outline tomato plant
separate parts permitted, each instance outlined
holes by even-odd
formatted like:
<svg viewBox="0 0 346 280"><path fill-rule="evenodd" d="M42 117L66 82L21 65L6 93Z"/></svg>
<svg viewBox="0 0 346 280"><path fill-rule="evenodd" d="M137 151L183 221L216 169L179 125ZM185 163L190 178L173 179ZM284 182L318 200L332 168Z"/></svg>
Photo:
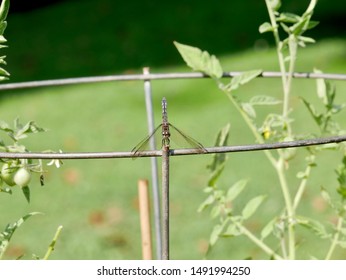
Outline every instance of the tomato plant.
<svg viewBox="0 0 346 280"><path fill-rule="evenodd" d="M29 184L31 181L32 173L39 173L41 185L42 185L44 171L42 160L35 161L30 159L0 159L2 163L0 176L2 180L0 182L0 192L12 193L12 189L8 187L13 187L17 186L21 187L27 201L30 201L30 193ZM32 120L25 124L20 123L19 119L15 119L13 128L4 121L0 121L0 131L4 132L12 141L12 143L7 145L0 138L0 151L14 153L30 152L24 145L19 143L19 141L29 136L29 134L47 131L39 126ZM58 168L61 163L59 160L54 160L47 164L51 166L53 162Z"/></svg>

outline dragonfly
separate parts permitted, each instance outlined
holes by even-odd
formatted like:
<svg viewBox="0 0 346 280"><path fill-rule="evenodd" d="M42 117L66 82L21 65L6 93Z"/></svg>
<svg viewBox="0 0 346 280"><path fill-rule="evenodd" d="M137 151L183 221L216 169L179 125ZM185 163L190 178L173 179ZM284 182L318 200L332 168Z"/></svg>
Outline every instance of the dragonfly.
<svg viewBox="0 0 346 280"><path fill-rule="evenodd" d="M173 130L183 138L188 145L196 149L202 153L207 153L207 150L203 146L203 145L191 137L182 132L182 131L170 123L168 122L167 107L167 102L165 97L163 97L162 102L162 123L154 129L154 130L150 135L145 138L134 147L131 152L133 153L134 157L140 156L140 152L145 149L149 141L159 130L161 128L162 143L162 147L169 149L170 145L171 130Z"/></svg>

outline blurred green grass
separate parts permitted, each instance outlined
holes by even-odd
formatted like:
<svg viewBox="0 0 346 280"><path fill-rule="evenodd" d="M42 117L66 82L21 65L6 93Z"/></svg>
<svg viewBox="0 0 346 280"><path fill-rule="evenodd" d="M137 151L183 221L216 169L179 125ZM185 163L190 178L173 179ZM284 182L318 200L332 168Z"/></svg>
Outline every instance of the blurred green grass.
<svg viewBox="0 0 346 280"><path fill-rule="evenodd" d="M157 0L147 1L132 1L125 4L110 0L75 0L63 2L27 13L10 13L5 35L8 40L9 47L6 51L9 71L12 75L12 81L21 81L96 75L107 73L117 73L125 71L134 71L144 66L166 67L177 63L179 56L172 46L174 40L209 50L218 56L254 47L267 46L273 43L271 34L259 34L258 26L269 19L264 1L250 0L218 1L211 3L207 0L198 0L166 2ZM343 1L337 1L319 0L313 19L321 22L316 29L309 31L307 35L317 39L336 36L345 38L344 22L346 7ZM282 11L301 14L308 6L309 0L282 1Z"/></svg>
<svg viewBox="0 0 346 280"><path fill-rule="evenodd" d="M22 226L14 236L7 258L14 258L20 253L26 253L25 258L30 258L31 253L43 256L59 224L65 226L51 259L141 259L139 215L137 208L137 179L150 177L149 159L116 159L112 160L76 160L66 161L60 170L50 169L46 179L46 187L40 187L38 178L31 183L32 201L28 206L19 190L15 188L13 196L0 195L1 214L0 219L0 228L31 211L42 211L44 216L35 216ZM48 133L35 135L24 141L33 152L49 149L68 151L129 151L147 134L142 82L132 81L44 88L1 93L0 107L2 120L10 122L17 116L23 121L34 120L42 126L50 129ZM213 81L207 79L199 80L184 80L152 81L156 123L160 122L160 101L163 96L167 97L170 121L206 146L212 146L218 131L227 123L231 122L230 144L248 144L254 142L253 137L223 94L218 91ZM196 209L206 196L202 191L206 185L208 177L206 166L211 160L212 155L177 157L171 158L171 259L203 259L209 235L215 222L210 220L207 212L198 214ZM281 209L283 202L277 179L261 152L232 154L219 184L225 189L241 178L250 178L248 189L237 202L236 209L240 209L247 200L258 194L267 193L271 195L248 225L252 230L258 230ZM345 40L326 40L301 51L298 60L297 71L310 71L315 67L328 72L344 72L346 64ZM323 184L331 193L335 193L336 179L333 171L342 155L323 153L317 170L313 174L300 209L306 216L316 216L320 219L333 220L332 212L317 207L319 187ZM225 70L247 70L257 68L276 71L277 67L275 52L271 49L258 52L251 50L221 57L221 62ZM298 97L302 96L316 104L314 80L294 80L292 103L295 120L294 126L297 133L316 132L316 128ZM214 259L241 259L251 256L255 258L268 258L247 240L242 238L221 240L207 258ZM238 91L239 98L245 100L254 95L265 94L281 97L280 79L257 79ZM308 243L301 248L300 258L309 258L308 250L313 248L314 255L321 258L324 248L315 249L318 240L303 230L297 240ZM346 83L336 81L339 102L345 102ZM185 66L154 68L152 72L188 71ZM303 156L299 156L292 164L292 170L297 171L303 167ZM297 185L294 171L289 181L293 188ZM339 250L335 258L346 258L346 252ZM345 127L345 112L338 117ZM269 107L260 112L260 116L273 109Z"/></svg>

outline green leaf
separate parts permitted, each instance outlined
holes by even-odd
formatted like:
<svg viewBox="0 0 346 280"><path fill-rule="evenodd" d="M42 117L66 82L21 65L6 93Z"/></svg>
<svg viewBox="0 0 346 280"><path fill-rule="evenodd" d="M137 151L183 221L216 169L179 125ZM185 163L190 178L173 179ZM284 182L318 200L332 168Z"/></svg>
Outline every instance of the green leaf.
<svg viewBox="0 0 346 280"><path fill-rule="evenodd" d="M318 96L322 101L326 108L327 113L326 114L330 113L335 114L341 111L345 106L345 104L338 105L334 103L336 95L336 91L334 86L332 86L330 82L323 80L325 79L316 79L317 91ZM317 73L323 73L320 71L315 69L314 72Z"/></svg>
<svg viewBox="0 0 346 280"><path fill-rule="evenodd" d="M297 218L297 223L305 227L313 232L317 236L321 238L329 238L330 236L329 232L328 234L324 226L319 221L311 219L306 217L300 217L302 216L298 217Z"/></svg>
<svg viewBox="0 0 346 280"><path fill-rule="evenodd" d="M4 81L10 79L8 77L0 76L0 81Z"/></svg>
<svg viewBox="0 0 346 280"><path fill-rule="evenodd" d="M22 186L22 191L28 203L30 203L30 188L28 186L24 186L23 188Z"/></svg>
<svg viewBox="0 0 346 280"><path fill-rule="evenodd" d="M249 102L250 104L255 105L276 105L282 103L282 101L273 97L264 95L259 95L252 97Z"/></svg>
<svg viewBox="0 0 346 280"><path fill-rule="evenodd" d="M216 169L213 170L208 180L208 181L207 185L212 187L216 185L216 183L221 175L223 171L225 166L225 162L222 162L217 165Z"/></svg>
<svg viewBox="0 0 346 280"><path fill-rule="evenodd" d="M261 234L261 240L263 240L267 237L273 232L275 225L277 219L275 218L273 219L267 223L265 227L262 229Z"/></svg>
<svg viewBox="0 0 346 280"><path fill-rule="evenodd" d="M301 171L297 173L296 177L299 179L306 179L308 175L307 172L303 171Z"/></svg>
<svg viewBox="0 0 346 280"><path fill-rule="evenodd" d="M283 12L282 14L281 12L279 17L277 17L277 21L279 22L294 23L298 22L300 18L298 15L291 13L287 13Z"/></svg>
<svg viewBox="0 0 346 280"><path fill-rule="evenodd" d="M240 227L236 226L233 222L232 224L230 224L222 235L222 237L231 237L238 236L242 234L242 231L238 228Z"/></svg>
<svg viewBox="0 0 346 280"><path fill-rule="evenodd" d="M200 71L214 78L220 79L223 75L223 71L220 62L214 55L210 55L207 51L202 51L198 48L176 42L174 42L175 45L180 54L189 67L196 71Z"/></svg>
<svg viewBox="0 0 346 280"><path fill-rule="evenodd" d="M207 66L206 71L205 73L212 77L214 77L218 79L222 78L223 74L223 70L221 65L218 59L213 54L211 57L211 62L209 62L210 59L208 54L207 52L203 52L205 53L207 57L206 64Z"/></svg>
<svg viewBox="0 0 346 280"><path fill-rule="evenodd" d="M315 109L314 106L307 101L303 98L301 98L303 102L307 108L313 118L319 127L321 125L323 120L323 116L322 114L318 114Z"/></svg>
<svg viewBox="0 0 346 280"><path fill-rule="evenodd" d="M3 121L0 121L0 129L6 132L13 132L13 131L7 123Z"/></svg>
<svg viewBox="0 0 346 280"><path fill-rule="evenodd" d="M319 23L319 21L309 21L307 28L308 30L312 29L318 25Z"/></svg>
<svg viewBox="0 0 346 280"><path fill-rule="evenodd" d="M320 99L322 100L324 104L328 104L327 90L327 86L324 79L319 79L321 78L317 79L316 80L317 94ZM318 74L322 74L323 72L317 69L314 69L314 73Z"/></svg>
<svg viewBox="0 0 346 280"><path fill-rule="evenodd" d="M249 117L253 119L256 118L256 112L253 106L251 105L253 104L247 103L242 103L240 104L242 109Z"/></svg>
<svg viewBox="0 0 346 280"><path fill-rule="evenodd" d="M222 128L217 135L216 140L214 146L223 146L227 145L228 138L229 134L230 124L228 124ZM214 154L212 163L206 167L212 171L219 169L219 166L224 166L224 162L226 161L228 155L220 153L222 154Z"/></svg>
<svg viewBox="0 0 346 280"><path fill-rule="evenodd" d="M201 212L207 208L209 206L214 203L215 199L214 195L209 195L205 201L200 205L197 211L200 212Z"/></svg>
<svg viewBox="0 0 346 280"><path fill-rule="evenodd" d="M333 203L332 202L331 198L329 194L326 190L325 188L321 187L321 195L324 200L332 207L334 207Z"/></svg>
<svg viewBox="0 0 346 280"><path fill-rule="evenodd" d="M259 30L260 33L272 32L274 29L270 23L266 22L264 22L264 23L260 25Z"/></svg>
<svg viewBox="0 0 346 280"><path fill-rule="evenodd" d="M0 59L0 64L2 64L6 65L6 61L5 60L6 56L1 56Z"/></svg>
<svg viewBox="0 0 346 280"><path fill-rule="evenodd" d="M215 205L212 209L210 213L211 220L212 219L213 219L219 216L223 208L223 205L217 204L219 205Z"/></svg>
<svg viewBox="0 0 346 280"><path fill-rule="evenodd" d="M2 0L2 2L0 8L0 22L3 22L7 17L9 10L10 4L10 0Z"/></svg>
<svg viewBox="0 0 346 280"><path fill-rule="evenodd" d="M341 248L346 249L346 241L341 241L340 239L337 243Z"/></svg>
<svg viewBox="0 0 346 280"><path fill-rule="evenodd" d="M5 76L10 76L10 73L8 72L4 69L0 67L0 75Z"/></svg>
<svg viewBox="0 0 346 280"><path fill-rule="evenodd" d="M38 212L32 212L24 216L12 224L8 224L3 232L0 232L0 259L1 259L6 250L8 245L14 233L26 220L32 216L39 214L42 214Z"/></svg>
<svg viewBox="0 0 346 280"><path fill-rule="evenodd" d="M5 30L7 26L7 22L5 21L1 22L0 23L0 35L3 35Z"/></svg>
<svg viewBox="0 0 346 280"><path fill-rule="evenodd" d="M216 225L213 229L213 230L210 236L209 242L210 246L216 245L215 244L219 238L219 236L221 233L223 229L221 226L222 225Z"/></svg>
<svg viewBox="0 0 346 280"><path fill-rule="evenodd" d="M261 195L252 199L247 203L242 212L242 216L244 220L248 219L249 218L255 213L257 209L264 200L266 197L265 195Z"/></svg>
<svg viewBox="0 0 346 280"><path fill-rule="evenodd" d="M290 34L291 32L288 26L285 24L281 22L280 25L286 33ZM286 45L287 43L287 41L283 41L283 44Z"/></svg>
<svg viewBox="0 0 346 280"><path fill-rule="evenodd" d="M210 193L214 191L214 188L212 187L207 187L203 189L203 192L206 193Z"/></svg>
<svg viewBox="0 0 346 280"><path fill-rule="evenodd" d="M346 155L344 155L342 161L342 162L335 171L337 175L337 178L339 185L337 189L337 191L342 197L342 199L346 199Z"/></svg>
<svg viewBox="0 0 346 280"><path fill-rule="evenodd" d="M260 75L261 75L262 71L263 70L252 70L250 71L242 72L241 74L236 76L232 78L230 83L225 86L224 89L229 92L230 92L237 89L242 85L246 84Z"/></svg>
<svg viewBox="0 0 346 280"><path fill-rule="evenodd" d="M218 134L215 144L217 146L223 146L227 145L228 137L229 136L230 124L228 123L222 128Z"/></svg>
<svg viewBox="0 0 346 280"><path fill-rule="evenodd" d="M302 35L308 28L309 25L309 21L310 17L301 17L300 20L289 28L293 35L298 36Z"/></svg>
<svg viewBox="0 0 346 280"><path fill-rule="evenodd" d="M227 158L227 154L223 153L219 153L221 154L214 154L213 157L213 161L208 165L207 166L208 169L212 171L210 177L208 181L208 186L215 186L216 183L221 174L224 169ZM223 146L227 145L228 138L229 134L230 124L228 124L220 130L218 134L215 142L215 146Z"/></svg>
<svg viewBox="0 0 346 280"><path fill-rule="evenodd" d="M317 42L312 38L303 36L298 36L298 41L301 41L305 43L313 43Z"/></svg>
<svg viewBox="0 0 346 280"><path fill-rule="evenodd" d="M240 180L230 187L226 195L226 202L230 202L234 200L244 189L248 182L248 180Z"/></svg>
<svg viewBox="0 0 346 280"><path fill-rule="evenodd" d="M215 245L215 244L219 238L223 231L226 225L228 224L229 220L230 219L225 219L222 223L215 226L214 227L209 239L209 243L211 247L212 246Z"/></svg>
<svg viewBox="0 0 346 280"><path fill-rule="evenodd" d="M346 185L340 185L337 189L338 195L339 193L344 201L346 198Z"/></svg>
<svg viewBox="0 0 346 280"><path fill-rule="evenodd" d="M30 133L34 133L45 132L46 130L38 126L34 121L30 121L23 126L22 125L18 126L18 131L17 129L16 135L19 136Z"/></svg>
<svg viewBox="0 0 346 280"><path fill-rule="evenodd" d="M272 114L269 114L263 124L263 127L272 127L270 128L279 127L285 127L287 124L288 123L293 121L290 119L285 118L281 115L277 114L270 113Z"/></svg>

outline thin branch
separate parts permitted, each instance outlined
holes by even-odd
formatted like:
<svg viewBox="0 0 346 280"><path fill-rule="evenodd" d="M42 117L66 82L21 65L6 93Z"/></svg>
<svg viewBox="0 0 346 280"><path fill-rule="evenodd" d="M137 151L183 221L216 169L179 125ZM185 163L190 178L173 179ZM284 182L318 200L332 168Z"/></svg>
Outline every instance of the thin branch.
<svg viewBox="0 0 346 280"><path fill-rule="evenodd" d="M346 142L346 135L341 136L336 136L321 138L317 138L302 140L290 141L273 143L257 144L248 145L230 146L215 147L205 148L206 153L198 149L174 149L170 150L170 156L192 155L203 154L226 153L240 152L257 151L270 150L288 148L293 148L327 144ZM0 159L66 159L99 159L122 158L152 157L161 157L163 151L159 150L154 150L150 151L144 151L137 153L135 157L133 152L88 152L66 153L38 153L34 152L22 153L16 153L0 152Z"/></svg>
<svg viewBox="0 0 346 280"><path fill-rule="evenodd" d="M202 73L197 72L195 73L173 73L143 74L123 75L119 75L97 76L91 77L71 78L50 80L36 81L13 83L9 83L0 85L0 90L9 90L29 88L70 85L76 84L95 83L105 82L122 81L145 80L181 79L206 78L210 77ZM302 73L296 72L292 74L292 78L308 78L317 79L319 78L337 80L346 80L346 74L322 73L307 73L309 72ZM263 71L259 76L265 78L278 78L282 77L280 72ZM228 78L238 76L243 73L235 71L236 72L225 72L223 75L224 78Z"/></svg>

